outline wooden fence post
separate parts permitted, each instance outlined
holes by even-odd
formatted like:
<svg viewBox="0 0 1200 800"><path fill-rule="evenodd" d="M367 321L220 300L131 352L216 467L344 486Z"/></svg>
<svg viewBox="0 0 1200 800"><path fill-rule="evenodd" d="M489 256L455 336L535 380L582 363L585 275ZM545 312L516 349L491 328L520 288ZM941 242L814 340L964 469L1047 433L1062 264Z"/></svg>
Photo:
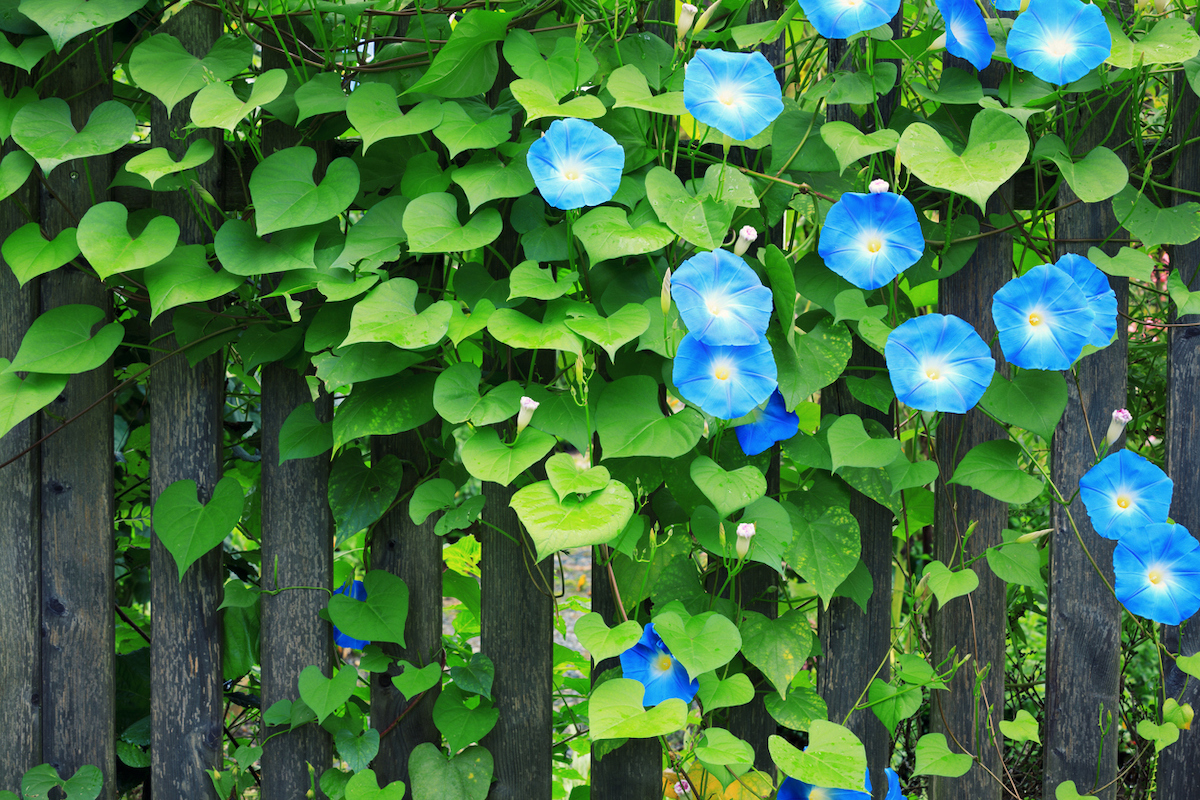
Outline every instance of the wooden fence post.
<svg viewBox="0 0 1200 800"><path fill-rule="evenodd" d="M40 451L36 448L0 471L0 550L0 606L7 612L0 616L0 681L0 742L0 790L18 791L22 773L41 762L41 701L40 502ZM33 279L22 288L7 264L0 257L0 357L12 360L24 335L37 314L38 279ZM32 175L23 188L0 204L0 242L18 228L38 218L38 183ZM0 438L0 465L31 447L40 435L39 415L33 415ZM8 66L0 67L0 85L18 91L30 83L27 74ZM3 150L4 154L16 148L13 144ZM23 208L34 215L28 219Z"/></svg>

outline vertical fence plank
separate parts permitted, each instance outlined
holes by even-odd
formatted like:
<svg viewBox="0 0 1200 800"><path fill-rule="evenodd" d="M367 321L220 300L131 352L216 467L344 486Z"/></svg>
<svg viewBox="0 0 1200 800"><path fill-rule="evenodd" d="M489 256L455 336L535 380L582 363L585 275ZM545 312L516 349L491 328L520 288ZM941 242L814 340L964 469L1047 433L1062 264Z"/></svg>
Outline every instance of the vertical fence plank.
<svg viewBox="0 0 1200 800"><path fill-rule="evenodd" d="M1071 527L1063 507L1052 506L1051 572L1047 654L1044 798L1054 798L1056 785L1072 779L1082 794L1112 782L1116 774L1119 707L1120 606L1095 571ZM1107 348L1078 362L1078 387L1068 374L1069 403L1055 434L1052 452L1054 482L1067 497L1077 490L1079 480L1094 461L1092 437L1103 438L1112 410L1126 405L1127 335L1124 325L1117 324L1118 339ZM1117 146L1128 137L1128 94L1095 94L1083 97L1067 110L1066 130L1081 132L1075 151L1080 157L1098 145ZM1055 223L1056 257L1066 253L1085 253L1119 228L1110 203L1076 204L1057 213ZM1081 501L1077 497L1069 510L1090 553L1111 583L1113 543L1096 535ZM1127 310L1127 279L1109 278L1122 313ZM1057 196L1060 206L1077 198L1065 184ZM1115 785L1097 794L1104 800L1116 798ZM1119 249L1119 242L1101 245L1110 255ZM1128 160L1124 148L1114 147L1123 160Z"/></svg>
<svg viewBox="0 0 1200 800"><path fill-rule="evenodd" d="M219 606L223 595L222 551L219 547L197 560L180 580L174 559L156 536L151 537L152 604L155 632L151 644L152 786L157 800L189 800L217 796L206 770L222 766L222 650ZM224 400L224 362L219 352L191 368L185 356L172 357L153 368L151 383L151 494L153 503L167 486L182 479L195 480L201 502L207 503L222 474L222 424ZM152 146L165 148L178 158L192 141L205 137L220 150L220 133L211 128L180 136L190 119L191 99L186 99L169 116L160 101L152 101ZM222 17L219 11L192 5L170 19L169 30L189 52L202 57L222 33ZM156 206L181 224L181 244L202 244L208 240L207 229L182 193L170 192L156 198ZM219 197L219 155L197 169L196 178L213 195ZM153 322L154 338L169 351L175 347L172 311Z"/></svg>
<svg viewBox="0 0 1200 800"><path fill-rule="evenodd" d="M945 734L952 750L979 756L983 760L960 778L933 778L932 797L941 800L969 797L973 800L999 800L1003 787L991 776L1000 774L1002 739L997 725L1003 717L1006 616L1006 586L981 557L973 567L980 581L977 590L936 610L933 623L933 661L940 664L953 649L955 660L971 657L950 683L948 692L932 692L932 729ZM965 415L946 414L937 431L937 455L941 470L937 488L934 557L956 570L964 559L979 558L988 548L999 544L1008 522L1007 504L964 486L947 485L958 463L977 443L1006 438L1006 431L976 408ZM939 282L938 312L958 316L973 326L991 346L999 368L1006 373L991 314L992 297L1013 275L1012 235L1003 233L979 239L974 255L958 272ZM987 202L988 214L1006 214L1011 208L1013 191L1010 180ZM997 87L1007 70L995 62L979 76L984 86ZM969 62L946 56L944 66L970 70ZM978 214L973 204L961 201L955 213ZM963 534L973 522L977 523L971 537L964 543Z"/></svg>
<svg viewBox="0 0 1200 800"><path fill-rule="evenodd" d="M95 370L71 377L63 394L48 406L40 421L43 435L67 419L83 415L41 445L42 605L42 758L67 775L88 764L99 767L105 777L102 798L114 798L115 739L114 732L113 416L111 399L104 398L114 382L111 359ZM78 224L79 216L102 198L111 179L111 158L97 157L63 163L48 176L41 200L43 232L51 237ZM61 65L55 73L56 95L71 98L72 123L80 130L95 107L112 96L108 67L111 57L111 38L97 34L93 44L43 66ZM112 317L109 293L97 279L69 264L42 277L40 304L42 313L71 303L103 308L106 320Z"/></svg>
<svg viewBox="0 0 1200 800"><path fill-rule="evenodd" d="M36 448L0 471L0 551L6 555L0 561L0 606L7 611L0 618L0 640L6 643L0 651L0 732L0 790L17 792L22 773L41 762L41 688L39 483L40 453ZM0 358L13 359L23 336L37 314L37 278L22 288L7 264L0 257ZM23 188L0 204L0 241L25 223L37 220L38 204L37 178L31 177ZM31 447L39 436L39 415L33 415L0 438L0 465ZM0 68L0 86L16 91L30 83L25 73L8 66ZM22 207L36 216L29 219ZM10 145L2 150L8 152L16 146Z"/></svg>
<svg viewBox="0 0 1200 800"><path fill-rule="evenodd" d="M388 571L404 580L409 589L409 609L406 627L406 647L388 644L381 645L385 653L420 667L436 659L441 648L442 624L442 539L434 533L434 517L419 525L412 524L406 500L388 512L375 527L370 544L370 568ZM391 678L401 671L394 665L385 673L374 673L371 689L371 725L382 733L395 725L382 739L374 768L381 783L401 780L410 785L408 762L412 751L424 742L440 745L440 734L433 722L432 712L439 687L434 687L422 697L407 698L393 686ZM410 493L420 477L429 473L430 465L422 440L437 437L441 421L436 421L422 428L397 435L372 437L372 462L377 463L387 455L394 455L404 463L404 476L400 489L401 498ZM416 706L405 714L407 707L415 702Z"/></svg>
<svg viewBox="0 0 1200 800"><path fill-rule="evenodd" d="M1176 484L1170 517L1200 538L1200 452L1194 444L1200 427L1200 400L1196 392L1200 377L1200 314L1173 318L1176 323L1189 323L1197 327L1174 327L1166 330L1169 343L1166 452L1168 473ZM1175 84L1175 113L1173 140L1181 149L1175 164L1174 185L1189 192L1200 191L1200 144L1183 144L1194 137L1200 117L1200 103L1184 75L1178 75ZM1159 754L1156 797L1162 800L1187 800L1193 796L1200 781L1200 737L1194 729L1180 732L1180 740ZM1200 241L1171 248L1172 263L1187 286L1194 291L1200 288ZM1164 698L1174 697L1180 702L1200 708L1200 693L1197 682L1169 663L1164 663L1166 675ZM1171 651L1190 656L1200 650L1200 623L1194 618L1183 627L1163 626L1162 640ZM1196 201L1194 195L1177 192L1172 198L1172 204Z"/></svg>

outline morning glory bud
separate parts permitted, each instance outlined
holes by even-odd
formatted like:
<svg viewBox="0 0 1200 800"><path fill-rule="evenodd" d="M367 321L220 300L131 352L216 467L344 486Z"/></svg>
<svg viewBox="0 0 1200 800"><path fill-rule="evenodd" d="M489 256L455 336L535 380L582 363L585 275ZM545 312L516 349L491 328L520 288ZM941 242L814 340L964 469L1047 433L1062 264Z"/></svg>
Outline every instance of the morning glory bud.
<svg viewBox="0 0 1200 800"><path fill-rule="evenodd" d="M1031 542L1043 537L1052 532L1053 528L1044 529L1021 535L1015 541L1019 543L1026 543Z"/></svg>
<svg viewBox="0 0 1200 800"><path fill-rule="evenodd" d="M681 9L676 31L677 41L677 46L682 48L684 40L692 25L698 10L696 6L689 3L683 3Z"/></svg>
<svg viewBox="0 0 1200 800"><path fill-rule="evenodd" d="M534 412L540 404L528 397L522 397L520 403L520 409L517 419L517 433L520 434L528 425Z"/></svg>
<svg viewBox="0 0 1200 800"><path fill-rule="evenodd" d="M755 523L742 523L738 525L737 532L736 552L740 558L744 559L749 552L751 541L755 534L756 530Z"/></svg>
<svg viewBox="0 0 1200 800"><path fill-rule="evenodd" d="M673 787L677 797L682 798L686 796L691 791L691 787L687 780L682 777Z"/></svg>
<svg viewBox="0 0 1200 800"><path fill-rule="evenodd" d="M707 26L715 12L721 3L721 0L718 0L708 7L699 17L692 29L693 36L700 34Z"/></svg>
<svg viewBox="0 0 1200 800"><path fill-rule="evenodd" d="M747 225L742 228L739 232L738 238L733 247L734 254L740 256L745 254L750 246L758 237L757 231L751 226Z"/></svg>
<svg viewBox="0 0 1200 800"><path fill-rule="evenodd" d="M880 179L874 179L869 185L869 192L873 194L880 194L888 191L890 187L887 181Z"/></svg>
<svg viewBox="0 0 1200 800"><path fill-rule="evenodd" d="M660 299L661 307L664 318L668 316L671 306L671 279L672 273L669 267L665 272L660 295Z"/></svg>
<svg viewBox="0 0 1200 800"><path fill-rule="evenodd" d="M1106 433L1103 445L1108 446L1114 443L1122 434L1126 426L1132 419L1131 413L1125 409L1119 408L1113 411L1110 425Z"/></svg>

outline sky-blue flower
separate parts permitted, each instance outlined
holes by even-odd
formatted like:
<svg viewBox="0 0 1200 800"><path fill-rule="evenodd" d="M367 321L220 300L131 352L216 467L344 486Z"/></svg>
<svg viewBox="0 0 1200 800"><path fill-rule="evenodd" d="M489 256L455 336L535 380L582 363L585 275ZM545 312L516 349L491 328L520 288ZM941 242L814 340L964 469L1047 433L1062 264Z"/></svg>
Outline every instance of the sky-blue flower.
<svg viewBox="0 0 1200 800"><path fill-rule="evenodd" d="M781 393L776 389L771 395L764 409L755 408L752 412L754 421L736 427L735 432L740 446L744 454L748 456L758 455L773 446L776 442L789 440L798 433L799 419L796 413L787 411L785 401Z"/></svg>
<svg viewBox="0 0 1200 800"><path fill-rule="evenodd" d="M1116 596L1130 612L1165 625L1178 625L1200 610L1200 544L1181 524L1159 523L1132 530L1119 541L1113 556Z"/></svg>
<svg viewBox="0 0 1200 800"><path fill-rule="evenodd" d="M357 601L366 601L367 595L364 584L361 580L354 580L345 583L333 593L346 595ZM334 643L339 647L361 650L368 645L370 641L353 638L341 632L338 628L334 625Z"/></svg>
<svg viewBox="0 0 1200 800"><path fill-rule="evenodd" d="M777 795L777 800L870 800L871 785L868 772L864 782L865 791L860 791L817 787L794 778L788 777L781 783ZM885 800L905 800L901 792L897 773L890 768L885 768L889 786Z"/></svg>
<svg viewBox="0 0 1200 800"><path fill-rule="evenodd" d="M995 50L995 42L989 34L986 21L975 0L938 0L937 4L945 22L947 50L953 55L968 61L979 70L986 69Z"/></svg>
<svg viewBox="0 0 1200 800"><path fill-rule="evenodd" d="M901 402L917 410L964 413L976 405L990 384L995 370L995 361L988 346L970 324L953 315L930 314L908 320L891 332L885 346L885 358L894 391Z"/></svg>
<svg viewBox="0 0 1200 800"><path fill-rule="evenodd" d="M641 682L645 687L644 706L656 706L668 698L678 698L687 703L691 702L698 690L698 680L688 680L687 671L671 653L669 649L655 631L653 623L647 623L638 642L620 655L623 677Z"/></svg>
<svg viewBox="0 0 1200 800"><path fill-rule="evenodd" d="M1009 281L993 296L992 315L998 330L1002 351L1009 362L1023 368L1050 370L1064 370L1069 368L1079 356L1090 335L1094 316L1086 297L1070 275L1053 265L1042 265L1029 270L1025 275Z"/></svg>
<svg viewBox="0 0 1200 800"><path fill-rule="evenodd" d="M821 230L818 251L828 267L859 288L869 290L881 287L919 260L924 251L924 238L915 209L909 200L892 192L844 193L829 211Z"/></svg>
<svg viewBox="0 0 1200 800"><path fill-rule="evenodd" d="M764 130L783 110L781 87L770 64L762 53L729 52L717 49L705 49L698 51L686 65L684 87L684 107L697 121L714 128L738 141L748 140Z"/></svg>
<svg viewBox="0 0 1200 800"><path fill-rule="evenodd" d="M1055 266L1070 275L1076 284L1083 292L1093 313L1093 324L1086 343L1097 347L1104 347L1108 345L1116 331L1117 317L1117 299L1106 275L1085 257L1074 254L1066 254L1056 262Z"/></svg>
<svg viewBox="0 0 1200 800"><path fill-rule="evenodd" d="M673 380L682 397L712 416L720 419L729 420L744 416L768 399L777 386L777 369L768 343L763 339L753 345L737 346L710 346L703 343L690 332L681 340L673 365Z"/></svg>
<svg viewBox="0 0 1200 800"><path fill-rule="evenodd" d="M561 210L567 210L599 205L611 199L619 186L625 158L624 151L612 136L589 121L571 118L553 121L546 133L530 146L527 156L527 164L537 187L548 204Z"/></svg>
<svg viewBox="0 0 1200 800"><path fill-rule="evenodd" d="M758 342L765 333L773 304L772 292L762 284L758 276L741 257L724 250L698 253L684 262L671 278L671 292L685 326L703 343L711 345L749 345Z"/></svg>
<svg viewBox="0 0 1200 800"><path fill-rule="evenodd" d="M1022 0L995 0L994 5L997 10L1004 11L1019 11Z"/></svg>
<svg viewBox="0 0 1200 800"><path fill-rule="evenodd" d="M808 20L825 39L844 39L861 32L869 30L888 23L899 12L900 0L800 0L800 6Z"/></svg>
<svg viewBox="0 0 1200 800"><path fill-rule="evenodd" d="M1129 531L1143 528L1150 524L1167 522L1173 491L1173 481L1163 471L1143 457L1127 449L1123 449L1106 457L1087 472L1079 481L1080 494L1094 529L1100 536L1111 539L1122 539Z"/></svg>
<svg viewBox="0 0 1200 800"><path fill-rule="evenodd" d="M1075 0L1031 0L1027 9L1017 17L1007 39L1006 52L1013 64L1050 83L1062 85L1078 80L1105 61L1111 53L1112 41L1101 10L1096 5Z"/></svg>

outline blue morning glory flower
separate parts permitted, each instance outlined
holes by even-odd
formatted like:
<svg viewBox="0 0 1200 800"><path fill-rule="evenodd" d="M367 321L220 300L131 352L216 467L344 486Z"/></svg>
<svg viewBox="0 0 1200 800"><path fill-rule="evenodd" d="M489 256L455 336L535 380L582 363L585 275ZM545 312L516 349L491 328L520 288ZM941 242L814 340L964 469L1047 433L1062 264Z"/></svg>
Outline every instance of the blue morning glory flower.
<svg viewBox="0 0 1200 800"><path fill-rule="evenodd" d="M731 52L715 49L698 50L686 66L684 86L684 106L696 120L717 130L735 140L745 141L762 132L783 110L781 87L767 58L759 52L747 53Z"/></svg>
<svg viewBox="0 0 1200 800"><path fill-rule="evenodd" d="M758 342L766 331L773 303L772 292L762 284L758 276L742 258L724 250L698 253L684 262L671 278L671 293L678 307L680 316L687 327L701 342L711 345L749 345Z"/></svg>
<svg viewBox="0 0 1200 800"><path fill-rule="evenodd" d="M353 582L348 581L333 593L346 595L357 601L366 601L367 595L364 584L361 580L353 580ZM341 632L338 628L334 625L334 643L339 647L361 650L368 645L370 641L353 638Z"/></svg>
<svg viewBox="0 0 1200 800"><path fill-rule="evenodd" d="M995 0L994 5L997 10L1004 11L1019 11L1021 6L1022 0Z"/></svg>
<svg viewBox="0 0 1200 800"><path fill-rule="evenodd" d="M954 315L929 314L908 320L891 332L885 346L885 360L896 397L903 403L917 410L964 413L976 405L990 384L995 370L995 362L987 345L971 325Z"/></svg>
<svg viewBox="0 0 1200 800"><path fill-rule="evenodd" d="M1173 481L1163 471L1143 457L1127 449L1123 449L1106 457L1088 471L1079 481L1080 496L1096 534L1109 539L1122 539L1131 531L1141 529L1153 523L1162 523L1167 521L1173 490Z"/></svg>
<svg viewBox="0 0 1200 800"><path fill-rule="evenodd" d="M987 24L975 0L938 0L937 4L946 25L946 47L951 54L968 61L980 71L987 67L995 50L995 43L988 31Z"/></svg>
<svg viewBox="0 0 1200 800"><path fill-rule="evenodd" d="M1159 523L1132 530L1122 537L1113 554L1116 598L1132 613L1166 625L1178 625L1200 610L1200 544L1181 524Z"/></svg>
<svg viewBox="0 0 1200 800"><path fill-rule="evenodd" d="M871 785L868 772L864 782L865 791L861 791L816 787L794 778L788 777L782 782L776 796L778 800L870 800ZM884 770L888 780L889 788L884 800L905 800L900 791L898 775L890 767Z"/></svg>
<svg viewBox="0 0 1200 800"><path fill-rule="evenodd" d="M1066 272L1083 292L1093 313L1093 325L1086 343L1098 347L1107 347L1116 331L1117 303L1115 292L1111 287L1106 275L1085 257L1074 254L1066 254L1053 265Z"/></svg>
<svg viewBox="0 0 1200 800"><path fill-rule="evenodd" d="M1079 356L1091 332L1094 316L1086 297L1070 275L1053 265L1041 265L1030 270L1021 277L1011 280L995 293L992 305L992 315L998 330L1002 351L1009 362L1023 368L1050 370L1064 370L1069 368Z"/></svg>
<svg viewBox="0 0 1200 800"><path fill-rule="evenodd" d="M689 680L686 668L671 654L669 649L655 631L653 623L647 623L638 642L620 655L623 677L638 681L645 686L643 706L655 706L670 698L678 698L687 703L691 702L698 690L698 680Z"/></svg>
<svg viewBox="0 0 1200 800"><path fill-rule="evenodd" d="M1062 85L1078 80L1105 61L1111 53L1112 41L1101 10L1094 4L1086 4L1078 0L1031 0L1027 9L1017 17L1007 38L1006 52L1013 64L1050 83Z"/></svg>
<svg viewBox="0 0 1200 800"><path fill-rule="evenodd" d="M844 39L861 32L869 30L888 23L899 11L900 0L800 0L800 6L808 20L825 39Z"/></svg>
<svg viewBox="0 0 1200 800"><path fill-rule="evenodd" d="M919 260L924 251L924 238L913 204L901 195L886 191L863 194L845 192L829 211L821 230L818 251L828 267L859 288L870 290L881 287Z"/></svg>
<svg viewBox="0 0 1200 800"><path fill-rule="evenodd" d="M690 332L680 342L673 365L673 380L682 397L713 417L729 420L744 416L768 399L777 386L777 369L768 343L763 339L753 345L739 346L712 346L704 344Z"/></svg>
<svg viewBox="0 0 1200 800"><path fill-rule="evenodd" d="M769 398L764 409L753 409L754 421L735 427L737 439L744 454L748 456L758 455L773 446L776 442L789 440L798 433L799 421L797 413L787 411L785 401L781 393L776 389Z"/></svg>
<svg viewBox="0 0 1200 800"><path fill-rule="evenodd" d="M625 158L624 151L612 136L589 121L571 118L553 121L547 132L530 146L527 155L527 165L538 189L547 203L561 211L599 205L611 199L619 186Z"/></svg>

